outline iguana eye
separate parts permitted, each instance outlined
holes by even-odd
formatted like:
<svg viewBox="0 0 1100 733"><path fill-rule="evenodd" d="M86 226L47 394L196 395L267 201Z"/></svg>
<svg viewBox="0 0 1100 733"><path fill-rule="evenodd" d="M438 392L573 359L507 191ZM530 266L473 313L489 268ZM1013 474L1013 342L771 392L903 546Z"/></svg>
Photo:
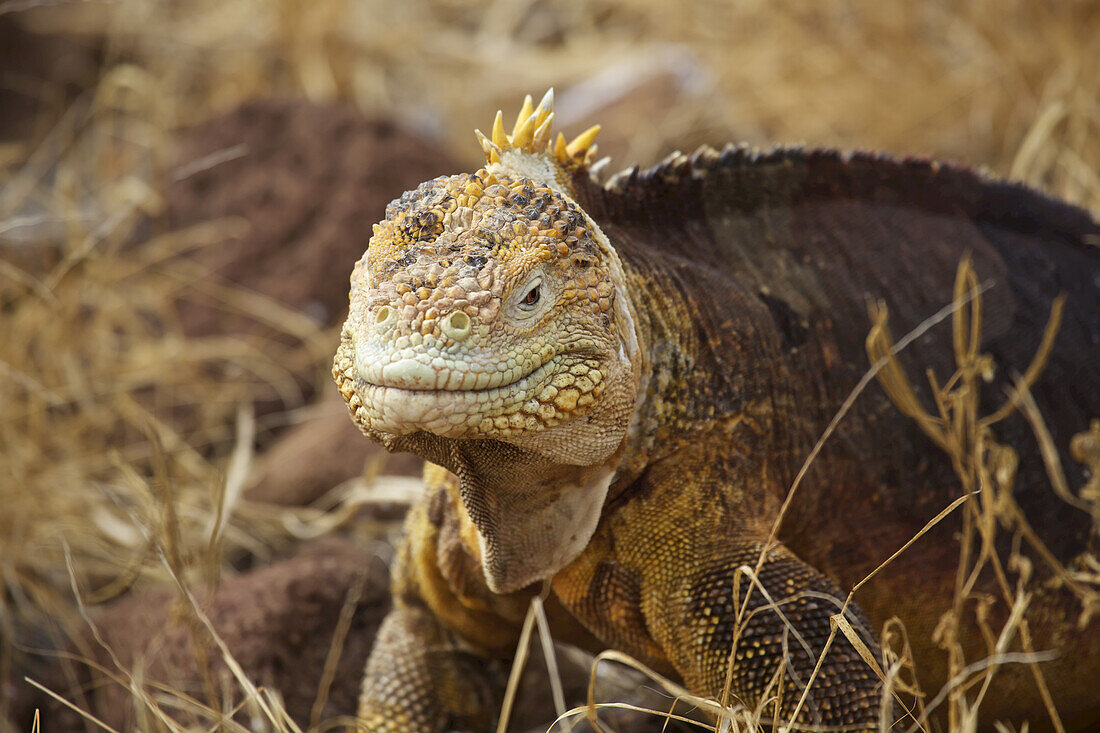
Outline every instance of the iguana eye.
<svg viewBox="0 0 1100 733"><path fill-rule="evenodd" d="M544 310L544 306L550 304L550 291L543 292L548 285L542 273L531 273L521 287L517 287L513 295L509 298L513 317L522 322L526 322L539 316Z"/></svg>
<svg viewBox="0 0 1100 733"><path fill-rule="evenodd" d="M529 307L536 305L539 301L540 297L540 290L539 285L535 285L521 301L521 305Z"/></svg>

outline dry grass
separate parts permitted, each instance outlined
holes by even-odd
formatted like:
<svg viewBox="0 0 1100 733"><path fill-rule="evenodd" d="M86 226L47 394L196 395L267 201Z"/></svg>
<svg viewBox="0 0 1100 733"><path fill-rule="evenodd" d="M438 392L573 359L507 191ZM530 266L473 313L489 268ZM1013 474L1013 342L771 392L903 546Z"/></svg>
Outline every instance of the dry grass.
<svg viewBox="0 0 1100 733"><path fill-rule="evenodd" d="M349 0L121 0L111 3L8 2L0 10L41 31L107 38L107 59L99 86L41 126L42 135L0 148L0 237L10 250L46 255L0 261L0 553L0 681L11 672L10 639L50 618L63 630L86 626L72 587L94 604L139 585L171 585L192 602L189 588L233 571L226 559L246 552L262 558L295 543L305 525L321 531L347 519L351 511L269 510L240 499L255 435L274 426L255 422L245 405L275 392L291 409L301 402L286 365L323 374L332 339L297 315L206 284L202 273L164 267L173 254L219 241L240 222L227 219L150 237L136 233L136 222L163 207L161 183L171 176L171 131L252 98L272 95L345 100L368 112L385 111L446 142L472 165L480 154L470 132L523 93L556 86L561 126L578 129L594 116L606 126L602 148L620 164L648 162L673 149L743 139L762 145L780 141L922 153L980 164L1100 209L1100 10L1092 0L884 3L871 0L698 3L685 10L654 0L561 1L425 0L356 3ZM901 407L956 459L963 495L997 496L994 505L967 499L963 508L967 536L959 576L960 598L982 567L1005 575L985 546L1000 511L1027 541L1026 521L1012 506L1004 477L1011 447L998 445L966 400L965 384L981 375L982 361L965 335L981 318L958 311L960 372L942 384L934 410L911 403L903 377L886 364L879 376ZM287 339L184 338L173 305L178 298L216 302L282 327ZM233 726L224 713L143 684L140 671L113 669L108 672L130 690L149 730L183 730L171 712L182 706L205 725ZM951 669L969 683L945 692L953 730L967 730L982 693L971 692L970 677L993 674L955 653ZM257 729L293 730L275 698L238 675L235 701L257 712ZM901 649L882 672L898 690L909 690L907 654ZM1007 637L1027 638L1027 624L1017 613L1005 628L988 630L996 655ZM1025 410L1041 435L1041 421L1028 407L1026 376L1010 408ZM1022 608L1028 591L1003 582L1004 601ZM871 358L885 357L891 342L880 327ZM1069 584L1086 589L1089 579L1058 569ZM750 711L732 729L751 728L762 713ZM199 636L210 631L193 605ZM1082 456L1096 456L1096 446L1083 439ZM1052 482L1069 493L1052 464ZM962 293L973 289L964 271Z"/></svg>
<svg viewBox="0 0 1100 733"><path fill-rule="evenodd" d="M981 611L975 614L988 646L986 659L1003 659L1017 636L1023 659L1028 661L1054 730L1065 730L1037 661L1042 659L1032 644L1028 621L1022 616L1033 595L1031 561L1020 550L1023 546L1043 560L1051 577L1078 598L1083 620L1100 598L1100 584L1075 578L1041 543L1012 494L1019 458L1013 447L997 442L995 426L1016 411L1024 408L1043 447L1049 481L1061 498L1095 517L1097 508L1066 487L1060 461L1029 391L1038 379L1050 355L1064 309L1064 296L1055 299L1042 339L1029 366L1003 404L987 416L978 414L980 384L997 367L980 350L982 323L980 285L968 258L960 264L955 289L956 302L966 301L952 314L956 371L943 383L929 370L934 413L921 404L902 367L890 353L892 342L887 325L888 313L881 303L872 308L873 328L867 339L867 352L872 361L886 359L888 365L878 374L881 384L900 411L917 422L923 432L950 457L964 495L963 524L953 606L940 620L937 643L948 651L950 682L946 691L950 730L969 730L976 727L978 711L1000 664L996 662L972 671L957 635L964 624L964 605L976 601L990 605L994 601L980 599L974 589L983 573L993 573L1003 602L1011 611L1002 629L992 629ZM1001 528L1013 532L1015 548L1006 565L1015 571L1017 579L1014 585L996 550L996 536ZM922 707L917 723L924 723L931 708ZM978 690L967 694L963 686Z"/></svg>

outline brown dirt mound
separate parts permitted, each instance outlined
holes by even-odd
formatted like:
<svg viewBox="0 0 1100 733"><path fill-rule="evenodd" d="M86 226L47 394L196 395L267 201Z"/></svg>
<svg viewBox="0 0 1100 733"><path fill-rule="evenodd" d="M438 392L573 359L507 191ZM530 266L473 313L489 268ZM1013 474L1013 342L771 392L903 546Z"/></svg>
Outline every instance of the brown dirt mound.
<svg viewBox="0 0 1100 733"><path fill-rule="evenodd" d="M323 326L338 324L346 310L348 282L353 263L364 253L374 224L381 219L388 201L431 177L458 170L441 148L396 126L391 120L369 118L344 105L313 105L299 101L267 101L254 102L192 129L180 138L180 161L167 197L167 222L172 229L224 217L242 217L249 225L243 237L197 251L195 257L225 280L304 312ZM191 333L222 331L231 326L208 307L194 307L185 323Z"/></svg>
<svg viewBox="0 0 1100 733"><path fill-rule="evenodd" d="M363 591L351 621L322 717L353 714L362 670L378 626L389 607L389 578L386 563L371 551L347 540L328 539L308 545L292 558L224 582L212 595L197 593L200 605L250 680L280 692L287 711L295 721L309 721L333 637L348 592L364 573ZM209 642L205 629L193 630L193 617L173 590L138 593L116 603L96 615L95 622L103 641L126 670L144 667L144 687L151 691L159 682L196 699L208 699L193 637L199 640L209 663L209 677L216 686L229 672L217 649ZM117 730L134 730L142 727L134 715L134 703L131 691L83 668L77 685L66 683L55 665L58 678L42 682L71 701L84 701L88 710ZM17 690L16 724L29 731L34 707L42 709L42 729L56 732L85 729L78 716L25 685ZM110 653L89 634L78 646L90 650L93 663L118 674Z"/></svg>
<svg viewBox="0 0 1100 733"><path fill-rule="evenodd" d="M389 454L363 436L350 420L346 406L338 394L332 393L316 405L316 415L285 430L257 460L254 466L252 483L244 494L249 500L292 506L305 506L311 504L332 488L362 473L368 462L376 462L371 469L388 475L419 476L424 461L410 454Z"/></svg>

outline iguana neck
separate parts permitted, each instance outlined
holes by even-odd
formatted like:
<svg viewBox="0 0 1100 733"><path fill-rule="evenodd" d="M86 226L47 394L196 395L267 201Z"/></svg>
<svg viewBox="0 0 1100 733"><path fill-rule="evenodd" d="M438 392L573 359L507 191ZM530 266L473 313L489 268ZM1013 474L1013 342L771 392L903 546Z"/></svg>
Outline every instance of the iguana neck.
<svg viewBox="0 0 1100 733"><path fill-rule="evenodd" d="M668 263L657 259L649 262L649 253L621 252L636 324L641 366L635 414L622 449L611 498L627 487L652 463L706 439L717 445L730 445L746 428L760 434L757 439L770 431L774 374L770 373L772 362L764 346L756 343L757 328L749 315L711 324L697 324L698 297L732 298L732 293L683 293L682 288L691 286L690 276L679 280L665 276ZM743 354L744 362L735 366L716 334L717 330L743 334L752 346ZM730 460L735 451L731 450L714 457L714 461Z"/></svg>
<svg viewBox="0 0 1100 733"><path fill-rule="evenodd" d="M676 324L676 314L683 312L684 304L663 288L654 283L632 263L624 260L624 267L639 346L638 392L632 421L623 445L612 491L612 495L636 479L654 457L658 437L668 421L667 408L675 398L672 392L682 390L682 385L674 384L672 380L687 373L678 367L690 360L682 334Z"/></svg>

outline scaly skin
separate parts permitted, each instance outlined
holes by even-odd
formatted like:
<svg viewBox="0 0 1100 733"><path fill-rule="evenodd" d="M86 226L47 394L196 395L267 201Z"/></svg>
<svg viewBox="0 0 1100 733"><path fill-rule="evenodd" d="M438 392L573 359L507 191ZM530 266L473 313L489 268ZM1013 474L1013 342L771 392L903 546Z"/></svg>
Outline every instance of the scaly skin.
<svg viewBox="0 0 1100 733"><path fill-rule="evenodd" d="M489 730L528 602L543 587L555 637L590 649L617 648L680 680L696 694L722 699L732 652L729 699L788 718L819 655L845 592L915 533L958 492L950 464L877 390L862 397L814 465L774 544L765 547L779 504L810 447L865 369L866 296L885 298L899 326L909 328L950 301L955 266L968 251L980 276L995 281L986 298L986 348L1004 367L1022 371L1037 340L1050 298L1067 291L1069 312L1044 381L1033 390L1060 450L1100 412L1089 344L1100 342L1097 249L1083 242L1100 231L1089 214L958 169L827 153L706 151L598 186L588 177L591 131L573 144L549 144L550 99L535 109L527 104L511 137L497 121L491 140L481 137L490 165L474 174L436 178L392 203L353 273L349 313L333 374L359 428L390 450L410 451L428 459L425 501L411 510L395 576L395 605L367 666L359 715L367 731ZM876 655L875 627L900 614L915 641L926 687L944 677L931 631L950 601L957 547L949 520L868 585L859 607L849 617ZM837 637L797 723L856 730L876 727L883 704L878 680L845 638ZM1005 423L1003 441L1023 447L1018 499L1058 558L1068 563L1085 549L1090 517L1051 498L1023 424ZM1075 680L1100 654L1094 620L1062 661L1045 667L1068 725L1084 728L1097 717L1087 688ZM1066 645L1079 609L1055 589L1033 602L1037 648ZM992 695L998 718L1043 720L1030 675L1005 671ZM902 357L907 365L950 373L950 338L917 342ZM737 627L749 580L734 581L738 567L754 565L763 552L766 560ZM978 634L962 634L969 650L981 648Z"/></svg>

